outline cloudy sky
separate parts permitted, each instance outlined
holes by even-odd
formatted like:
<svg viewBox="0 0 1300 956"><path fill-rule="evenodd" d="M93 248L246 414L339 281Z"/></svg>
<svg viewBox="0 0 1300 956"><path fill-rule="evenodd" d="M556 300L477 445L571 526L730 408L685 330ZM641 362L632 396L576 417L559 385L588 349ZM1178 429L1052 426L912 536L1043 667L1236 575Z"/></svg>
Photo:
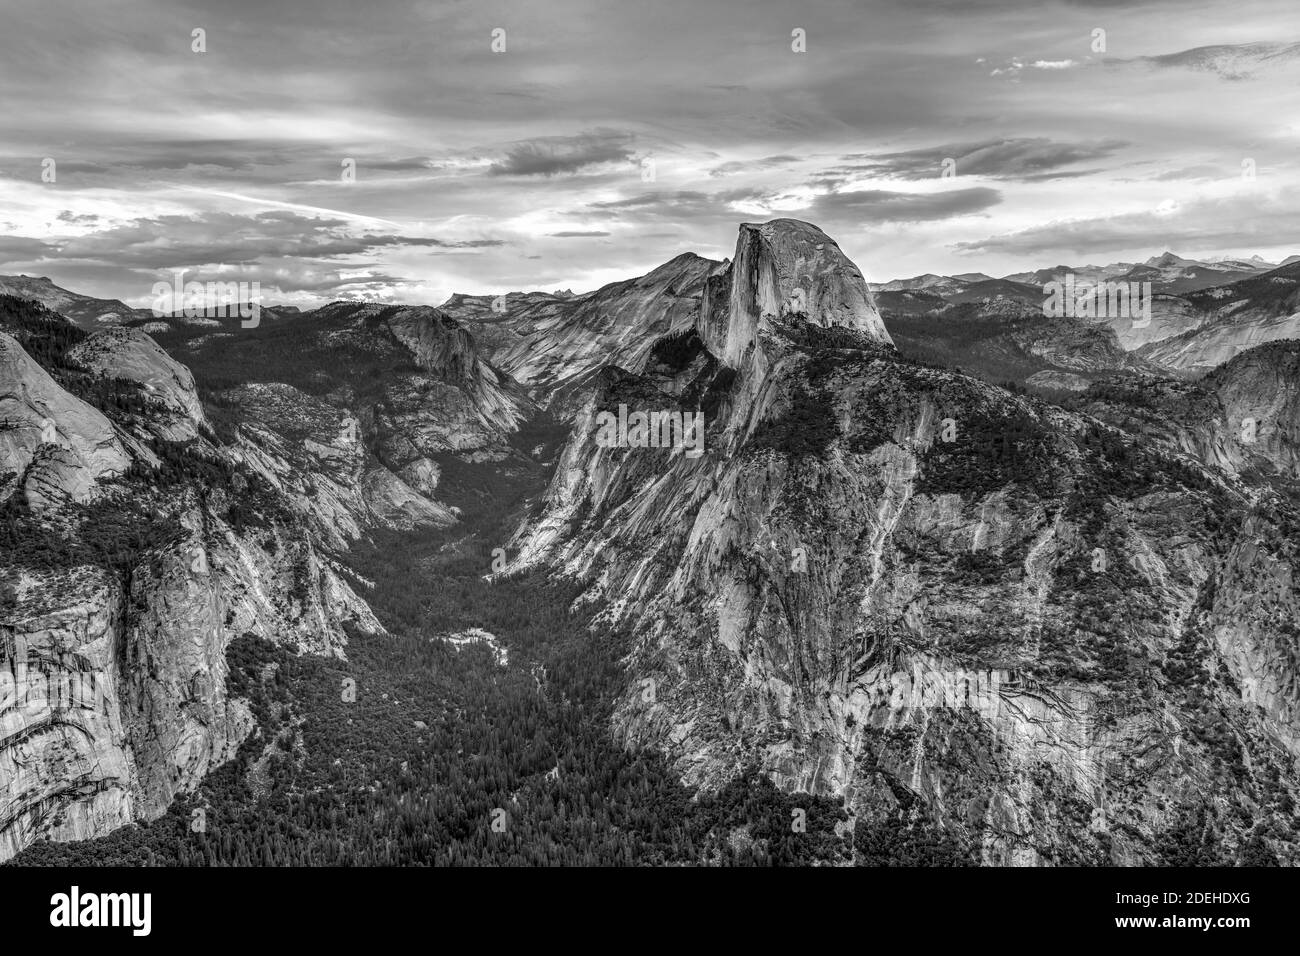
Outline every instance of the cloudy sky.
<svg viewBox="0 0 1300 956"><path fill-rule="evenodd" d="M787 215L820 224L875 282L925 272L1002 274L1036 266L1143 259L1167 249L1198 256L1261 254L1275 261L1300 250L1300 6L1292 0L1061 2L1034 0L364 0L4 0L0 46L0 274L45 275L74 290L147 306L153 283L185 268L186 278L259 280L264 300L308 304L339 298L438 303L451 293L566 288L580 291L643 272L687 249L719 259L731 254L737 223Z"/></svg>

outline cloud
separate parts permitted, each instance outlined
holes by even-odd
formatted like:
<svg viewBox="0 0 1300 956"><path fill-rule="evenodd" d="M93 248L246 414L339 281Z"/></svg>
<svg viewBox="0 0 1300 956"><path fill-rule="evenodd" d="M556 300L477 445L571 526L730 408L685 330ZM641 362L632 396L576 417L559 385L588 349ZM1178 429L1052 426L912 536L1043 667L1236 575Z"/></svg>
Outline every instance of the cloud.
<svg viewBox="0 0 1300 956"><path fill-rule="evenodd" d="M547 234L553 238L577 238L600 237L607 237L611 233L603 231L561 231Z"/></svg>
<svg viewBox="0 0 1300 956"><path fill-rule="evenodd" d="M714 177L723 177L748 172L771 169L798 163L800 158L792 155L776 155L756 160L738 160L723 163L709 170L709 176Z"/></svg>
<svg viewBox="0 0 1300 956"><path fill-rule="evenodd" d="M420 171L434 168L438 165L428 156L417 156L408 158L392 160L381 160L369 159L364 162L365 168L396 172L407 171Z"/></svg>
<svg viewBox="0 0 1300 956"><path fill-rule="evenodd" d="M1022 58L1016 57L1005 61L1004 65L988 71L990 76L1009 76L1013 82L1018 82L1023 70L1027 68L1036 70L1057 71L1069 70L1086 64L1092 61L1081 61L1069 58L1060 60L1050 60L1040 59L1030 62L1025 62ZM975 62L982 64L986 62L982 57Z"/></svg>
<svg viewBox="0 0 1300 956"><path fill-rule="evenodd" d="M972 175L1004 180L1029 181L1068 175L1057 171L1082 161L1093 161L1110 156L1125 146L1125 142L1111 138L1091 143L1057 142L1044 137L1023 137L950 144L875 155L861 154L844 158L867 161L853 165L834 167L822 175L826 179L856 179L879 176L916 180L935 179L943 173L946 160L952 160L957 176Z"/></svg>
<svg viewBox="0 0 1300 956"><path fill-rule="evenodd" d="M589 214L619 219L627 212L659 215L676 213L684 216L706 209L717 208L717 202L713 196L701 191L655 191L614 200L595 201L588 205Z"/></svg>
<svg viewBox="0 0 1300 956"><path fill-rule="evenodd" d="M23 262L38 260L54 253L57 249L52 245L38 239L21 236L0 236L0 263Z"/></svg>
<svg viewBox="0 0 1300 956"><path fill-rule="evenodd" d="M111 4L17 4L0 35L6 82L0 90L0 203L5 211L5 255L101 297L133 298L142 276L170 266L223 261L304 288L330 290L361 275L366 294L441 301L453 291L594 286L644 272L683 251L728 256L738 220L790 215L822 224L866 270L909 275L970 267L953 245L1015 235L1049 220L1100 223L1101 212L1133 209L1168 196L1179 203L1159 224L1195 236L1214 224L1187 217L1198 192L1220 190L1212 167L1238 178L1243 157L1257 160L1261 187L1298 185L1293 44L1238 41L1300 35L1300 8L1281 0L1242 0L1187 16L1174 0L1060 0L1049 17L1031 0L880 0L865 21L860 0L817 0L792 24L785 0L752 0L740 21L735 0L659 0L593 12L589 0L510 5L508 54L491 55L482 11L468 3L331 4L323 15L304 18L297 0L229 0L230 15L208 24L208 54L189 54L188 32L211 13L207 0L118 0ZM1028 258L979 264L1000 274L1040 265L1041 249L995 254ZM790 28L807 27L808 54L790 52ZM1109 54L1091 50L1092 27L1109 28ZM58 160L58 184L41 183L40 159ZM642 183L638 159L654 156L657 180ZM340 182L341 159L356 159L356 181ZM957 179L939 182L944 158L955 160ZM287 222L257 217L268 208L297 216ZM1280 238L1291 229L1267 213Z"/></svg>
<svg viewBox="0 0 1300 956"><path fill-rule="evenodd" d="M1205 249L1236 248L1242 249L1274 247L1294 235L1295 210L1300 203L1300 189L1290 188L1277 195L1258 189L1244 188L1234 194L1179 202L1165 200L1156 206L1111 216L1052 222L1004 234L954 244L954 248L965 253L1004 253L1042 255L1052 252L1094 254L1137 249L1177 247L1189 252Z"/></svg>
<svg viewBox="0 0 1300 956"><path fill-rule="evenodd" d="M627 133L603 130L571 137L544 137L517 144L507 151L505 158L489 167L488 174L496 176L554 176L564 173L574 173L586 168L611 163L627 163L633 160L632 144L634 137Z"/></svg>
<svg viewBox="0 0 1300 956"><path fill-rule="evenodd" d="M498 246L503 242L490 239L451 241L428 237L349 232L349 223L342 219L312 218L284 210L249 216L223 212L186 216L173 215L138 219L84 236L71 237L57 242L58 253L64 258L112 261L131 268L169 268L214 262L254 262L267 256L324 259L357 256L386 247L404 246L459 250Z"/></svg>
<svg viewBox="0 0 1300 956"><path fill-rule="evenodd" d="M1200 165L1168 170L1151 178L1155 181L1203 181L1224 180L1234 176L1240 176L1240 170L1229 171L1220 166L1209 164Z"/></svg>
<svg viewBox="0 0 1300 956"><path fill-rule="evenodd" d="M866 190L825 194L817 197L809 208L814 216L841 217L851 214L868 223L879 222L918 222L940 220L979 213L1001 202L1001 194L995 189L988 187L971 187L932 193L908 193L879 190Z"/></svg>

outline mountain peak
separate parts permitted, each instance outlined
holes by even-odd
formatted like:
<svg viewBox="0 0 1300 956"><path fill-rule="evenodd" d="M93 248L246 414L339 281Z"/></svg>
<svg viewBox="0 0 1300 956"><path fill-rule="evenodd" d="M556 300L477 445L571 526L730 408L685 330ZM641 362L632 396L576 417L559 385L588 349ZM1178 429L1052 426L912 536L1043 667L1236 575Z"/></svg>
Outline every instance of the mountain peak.
<svg viewBox="0 0 1300 956"><path fill-rule="evenodd" d="M841 326L864 332L875 341L892 344L861 271L819 227L801 220L778 219L763 223L741 223L727 293L711 285L700 316L700 336L712 352L732 367L738 366L749 348L756 343L759 331L781 320L797 319L820 327Z"/></svg>
<svg viewBox="0 0 1300 956"><path fill-rule="evenodd" d="M718 265L716 261L707 259L692 252L684 252L657 267L636 281L644 284L704 275Z"/></svg>
<svg viewBox="0 0 1300 956"><path fill-rule="evenodd" d="M1144 265L1155 268L1183 265L1192 263L1192 261L1179 256L1170 251L1166 251L1160 255L1153 257L1145 261Z"/></svg>

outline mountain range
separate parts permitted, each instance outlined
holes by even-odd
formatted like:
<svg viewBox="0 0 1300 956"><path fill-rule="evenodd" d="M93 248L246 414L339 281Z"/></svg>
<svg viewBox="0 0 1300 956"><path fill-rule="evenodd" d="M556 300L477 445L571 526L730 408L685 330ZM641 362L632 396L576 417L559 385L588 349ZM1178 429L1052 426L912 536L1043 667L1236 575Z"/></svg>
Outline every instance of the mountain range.
<svg viewBox="0 0 1300 956"><path fill-rule="evenodd" d="M1057 266L1002 276L1003 281L1038 286L1071 275L1088 282L1121 281L1150 281L1157 292L1171 294L1190 292L1262 274L1278 267L1300 261L1300 255L1289 256L1280 263L1273 264L1256 255L1245 258L1222 257L1202 260L1185 258L1168 251L1140 263L1118 262L1105 265ZM953 276L925 275L875 284L871 287L877 292L930 291L940 294L953 294L993 280L991 276L980 273L965 273Z"/></svg>
<svg viewBox="0 0 1300 956"><path fill-rule="evenodd" d="M1043 275L924 277L872 288L831 237L805 221L743 223L728 261L681 254L645 275L586 292L456 295L438 307L340 301L243 328L238 319L157 319L30 280L0 285L0 675L0 856L21 863L800 863L868 865L1251 864L1300 862L1296 806L1300 749L1300 497L1300 344L1294 327L1300 263L1198 262L1165 255L1117 273L1158 289L1153 322L1042 315ZM603 420L702 415L699 445L600 439Z"/></svg>
<svg viewBox="0 0 1300 956"><path fill-rule="evenodd" d="M978 274L948 277L930 275L878 284L874 292L883 316L901 348L919 358L961 367L991 381L1035 388L1050 396L1082 391L1095 379L1117 373L1146 372L1188 378L1200 377L1248 348L1300 335L1295 292L1300 275L1300 257L1293 256L1276 266L1259 259L1199 261L1164 253L1141 264L1117 263L1108 266L1056 267L994 279ZM1150 283L1150 315L1046 316L1049 283L1063 283L1068 279L1080 287L1112 283Z"/></svg>

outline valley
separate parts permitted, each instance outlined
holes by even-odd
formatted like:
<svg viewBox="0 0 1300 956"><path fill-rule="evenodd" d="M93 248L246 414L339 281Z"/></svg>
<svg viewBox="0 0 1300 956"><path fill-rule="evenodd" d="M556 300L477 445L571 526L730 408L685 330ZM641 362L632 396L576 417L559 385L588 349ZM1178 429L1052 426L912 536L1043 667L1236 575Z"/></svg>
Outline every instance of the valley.
<svg viewBox="0 0 1300 956"><path fill-rule="evenodd" d="M309 312L266 310L258 328L145 318L88 331L31 299L0 296L1 634L7 673L101 682L100 699L16 698L0 715L0 854L12 864L293 865L1051 865L1294 864L1300 857L1296 810L1300 745L1296 346L1288 339L1222 353L1203 330L1233 321L1185 292L1205 324L1141 346L1076 315L1045 319L1029 285L975 276L941 291L872 290L832 238L806 221L741 223L730 260L682 254L643 276L586 293L455 296L441 307L339 301ZM698 424L700 443L650 447L599 438L626 408ZM1277 274L1204 295L1258 326L1292 307ZM1214 368L1196 379L1146 350L1183 336ZM996 292L948 302L951 288L989 283Z"/></svg>

